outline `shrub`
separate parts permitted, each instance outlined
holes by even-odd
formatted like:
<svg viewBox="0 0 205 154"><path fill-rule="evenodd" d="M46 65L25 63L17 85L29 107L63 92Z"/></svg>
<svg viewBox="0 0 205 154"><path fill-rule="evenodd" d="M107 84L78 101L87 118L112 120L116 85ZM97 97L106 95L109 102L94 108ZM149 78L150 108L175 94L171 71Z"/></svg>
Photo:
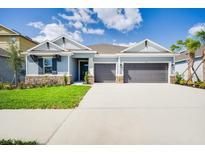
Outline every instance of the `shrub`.
<svg viewBox="0 0 205 154"><path fill-rule="evenodd" d="M194 84L194 86L198 88L200 84L204 83L200 81L195 81Z"/></svg>
<svg viewBox="0 0 205 154"><path fill-rule="evenodd" d="M0 82L0 90L4 88L3 83Z"/></svg>
<svg viewBox="0 0 205 154"><path fill-rule="evenodd" d="M84 80L87 85L88 83L88 72L85 72L84 76Z"/></svg>
<svg viewBox="0 0 205 154"><path fill-rule="evenodd" d="M180 80L179 84L182 85L186 85L186 80L182 80L184 79Z"/></svg>
<svg viewBox="0 0 205 154"><path fill-rule="evenodd" d="M68 81L68 79L65 73L64 78L64 84L67 85Z"/></svg>
<svg viewBox="0 0 205 154"><path fill-rule="evenodd" d="M180 81L184 79L183 78L182 75L177 72L176 75L176 82L174 83L179 84L180 84Z"/></svg>
<svg viewBox="0 0 205 154"><path fill-rule="evenodd" d="M205 83L201 83L199 86L199 88L201 88L205 89Z"/></svg>
<svg viewBox="0 0 205 154"><path fill-rule="evenodd" d="M12 90L13 88L11 84L10 83L6 83L4 84L3 85L3 89Z"/></svg>
<svg viewBox="0 0 205 154"><path fill-rule="evenodd" d="M18 88L23 89L27 88L26 87L25 83L24 82L20 82L18 85Z"/></svg>
<svg viewBox="0 0 205 154"><path fill-rule="evenodd" d="M189 80L186 84L189 86L193 86L194 85L193 81L191 81Z"/></svg>

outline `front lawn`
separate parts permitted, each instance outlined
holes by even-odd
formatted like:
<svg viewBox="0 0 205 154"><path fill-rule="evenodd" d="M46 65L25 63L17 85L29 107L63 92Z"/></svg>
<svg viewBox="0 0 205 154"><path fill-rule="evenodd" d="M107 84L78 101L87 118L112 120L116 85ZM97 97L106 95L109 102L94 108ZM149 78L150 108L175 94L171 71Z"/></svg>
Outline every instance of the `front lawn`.
<svg viewBox="0 0 205 154"><path fill-rule="evenodd" d="M27 89L7 90L0 90L0 109L60 109L73 108L77 106L83 97L87 92L90 88L90 86L80 86L70 85L72 86L67 86L47 87L39 88Z"/></svg>

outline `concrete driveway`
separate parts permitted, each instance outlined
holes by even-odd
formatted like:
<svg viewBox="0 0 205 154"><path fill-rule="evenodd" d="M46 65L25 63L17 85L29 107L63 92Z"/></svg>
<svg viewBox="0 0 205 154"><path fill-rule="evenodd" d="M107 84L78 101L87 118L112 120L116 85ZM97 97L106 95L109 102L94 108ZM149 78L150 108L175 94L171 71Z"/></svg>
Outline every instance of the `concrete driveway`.
<svg viewBox="0 0 205 154"><path fill-rule="evenodd" d="M197 89L175 85L165 84L94 84L91 90L87 93L79 107L73 112L62 126L49 141L48 144L205 144L205 90Z"/></svg>
<svg viewBox="0 0 205 154"><path fill-rule="evenodd" d="M205 144L205 90L191 88L182 86L166 84L94 84L90 91L86 94L79 107L73 110L0 110L0 121L1 125L0 130L0 138L17 138L29 140L35 139L44 144Z"/></svg>

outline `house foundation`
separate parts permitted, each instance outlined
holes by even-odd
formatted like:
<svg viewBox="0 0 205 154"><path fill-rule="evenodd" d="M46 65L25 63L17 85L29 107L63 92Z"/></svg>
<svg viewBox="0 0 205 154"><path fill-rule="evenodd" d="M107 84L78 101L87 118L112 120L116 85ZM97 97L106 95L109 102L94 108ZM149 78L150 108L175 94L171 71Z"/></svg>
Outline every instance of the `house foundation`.
<svg viewBox="0 0 205 154"><path fill-rule="evenodd" d="M124 83L124 78L121 74L121 76L116 76L116 83Z"/></svg>
<svg viewBox="0 0 205 154"><path fill-rule="evenodd" d="M71 84L72 80L72 76L26 76L25 79L25 84L29 84L42 85L64 85L67 79L67 84Z"/></svg>
<svg viewBox="0 0 205 154"><path fill-rule="evenodd" d="M170 78L170 82L171 84L175 84L176 80L176 75L171 75Z"/></svg>

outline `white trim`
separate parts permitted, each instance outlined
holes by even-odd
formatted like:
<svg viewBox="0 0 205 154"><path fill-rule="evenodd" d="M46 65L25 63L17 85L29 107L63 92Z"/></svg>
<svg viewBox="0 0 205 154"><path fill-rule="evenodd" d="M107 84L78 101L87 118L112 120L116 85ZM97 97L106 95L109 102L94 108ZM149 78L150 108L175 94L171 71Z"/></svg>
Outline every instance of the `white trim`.
<svg viewBox="0 0 205 154"><path fill-rule="evenodd" d="M47 56L51 55L49 56L58 55L56 54L61 55L63 56L64 54L65 56L68 55L72 55L72 53L70 52L63 52L49 53L44 53L46 52L42 53L40 52L36 52L34 53L22 53L24 56L24 54L27 55L36 55L43 56Z"/></svg>
<svg viewBox="0 0 205 154"><path fill-rule="evenodd" d="M88 60L78 60L78 81L80 81L80 74L81 76L80 71L80 63L83 62L88 62Z"/></svg>
<svg viewBox="0 0 205 154"><path fill-rule="evenodd" d="M148 39L145 39L135 44L134 45L127 48L121 51L122 53L126 52L126 51L131 49L141 44L146 41L147 41L157 46L166 51L171 52L170 50L164 47L159 44Z"/></svg>
<svg viewBox="0 0 205 154"><path fill-rule="evenodd" d="M66 56L68 57L68 61L67 70L68 68L67 74L70 75L71 74L70 71L70 63L71 57L70 56Z"/></svg>
<svg viewBox="0 0 205 154"><path fill-rule="evenodd" d="M176 55L169 53L163 53L165 54L161 53L155 53L157 54L153 53L135 53L137 54L133 53L128 53L130 54L127 53L125 54L117 54L118 56L123 57L173 57Z"/></svg>
<svg viewBox="0 0 205 154"><path fill-rule="evenodd" d="M62 35L58 37L55 39L51 41L54 42L64 37L65 38L70 41L77 44L78 45L89 50L93 50L92 49L84 45L79 43L76 41L72 39L67 37L68 36Z"/></svg>
<svg viewBox="0 0 205 154"><path fill-rule="evenodd" d="M124 64L127 63L137 63L135 64L140 63L167 63L168 65L168 83L170 83L170 78L171 72L170 74L171 69L170 71L171 67L169 66L171 62L169 61L137 61L139 62L133 61L124 61L123 63L122 61L123 68L122 66L123 69L122 74L124 79Z"/></svg>
<svg viewBox="0 0 205 154"><path fill-rule="evenodd" d="M1 24L0 25L1 26L6 29L16 34L16 35L20 35L21 34L17 32ZM9 35L10 35L10 34L9 33Z"/></svg>
<svg viewBox="0 0 205 154"><path fill-rule="evenodd" d="M26 68L26 77L27 75L28 65L27 67L28 63L27 65L27 60L28 56L26 54L25 58Z"/></svg>
<svg viewBox="0 0 205 154"><path fill-rule="evenodd" d="M37 76L35 77L40 76L64 76L64 74L28 74L25 76Z"/></svg>
<svg viewBox="0 0 205 154"><path fill-rule="evenodd" d="M97 51L86 51L88 50L82 51L73 51L71 50L72 53L81 53L85 54L90 53L97 53Z"/></svg>
<svg viewBox="0 0 205 154"><path fill-rule="evenodd" d="M52 41L46 40L41 43L27 50L27 52L29 52L36 48L37 48L42 45L46 43L49 43L55 46L55 47L64 51L67 51L65 49L61 47L56 44L51 42ZM48 49L48 51L49 51L49 50Z"/></svg>

